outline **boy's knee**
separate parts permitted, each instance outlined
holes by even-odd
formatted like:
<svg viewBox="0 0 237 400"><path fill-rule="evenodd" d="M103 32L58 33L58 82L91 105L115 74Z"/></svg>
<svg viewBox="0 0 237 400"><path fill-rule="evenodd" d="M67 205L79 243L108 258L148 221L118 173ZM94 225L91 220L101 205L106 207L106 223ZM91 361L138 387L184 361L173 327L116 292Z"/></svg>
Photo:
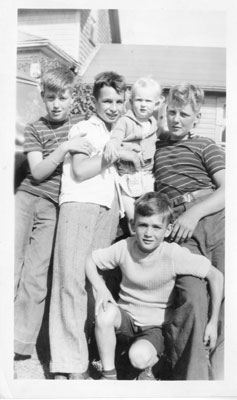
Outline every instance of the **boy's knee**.
<svg viewBox="0 0 237 400"><path fill-rule="evenodd" d="M129 357L130 361L133 366L134 367L140 369L144 369L153 364L154 360L157 356L157 354L155 348L151 348L152 345L149 343L147 347L143 340L135 342L130 348L129 351Z"/></svg>
<svg viewBox="0 0 237 400"><path fill-rule="evenodd" d="M114 326L116 319L118 310L116 306L110 303L108 303L105 311L102 307L101 307L99 312L95 320L95 324L97 328L101 328L111 326L111 325Z"/></svg>

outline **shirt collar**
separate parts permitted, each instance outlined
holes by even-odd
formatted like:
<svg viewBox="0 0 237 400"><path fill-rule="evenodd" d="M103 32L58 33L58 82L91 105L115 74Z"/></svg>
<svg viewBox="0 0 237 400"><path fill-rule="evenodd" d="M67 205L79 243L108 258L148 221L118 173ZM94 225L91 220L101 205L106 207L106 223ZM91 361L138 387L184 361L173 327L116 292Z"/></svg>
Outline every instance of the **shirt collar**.
<svg viewBox="0 0 237 400"><path fill-rule="evenodd" d="M110 133L111 133L111 131L107 129L107 127L104 121L95 114L94 114L89 118L91 119L89 119L92 124L98 126L102 126L104 130ZM112 130L113 129L115 122L112 126Z"/></svg>
<svg viewBox="0 0 237 400"><path fill-rule="evenodd" d="M95 114L91 116L90 119L89 119L92 124L97 125L101 125L105 126L104 122Z"/></svg>

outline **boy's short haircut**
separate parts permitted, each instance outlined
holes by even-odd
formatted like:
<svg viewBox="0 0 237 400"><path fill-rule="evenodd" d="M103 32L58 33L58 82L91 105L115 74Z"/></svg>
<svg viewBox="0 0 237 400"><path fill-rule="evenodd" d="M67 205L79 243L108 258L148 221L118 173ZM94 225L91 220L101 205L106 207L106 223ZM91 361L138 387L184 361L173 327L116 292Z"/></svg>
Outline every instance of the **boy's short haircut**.
<svg viewBox="0 0 237 400"><path fill-rule="evenodd" d="M59 67L51 68L45 71L41 79L41 93L43 94L45 90L48 90L56 93L64 91L68 89L72 91L73 91L76 83L76 74L73 69L73 68L62 66L57 66Z"/></svg>
<svg viewBox="0 0 237 400"><path fill-rule="evenodd" d="M141 77L134 83L131 89L131 98L133 97L134 93L138 87L151 87L156 93L156 97L159 98L162 94L162 88L159 82L151 77Z"/></svg>
<svg viewBox="0 0 237 400"><path fill-rule="evenodd" d="M162 214L163 218L162 220L166 222L167 224L172 223L173 217L173 213L172 209L171 204L166 194L155 192L147 192L136 200L134 204L135 208L134 215L134 221L137 215L144 216L152 216L156 214Z"/></svg>
<svg viewBox="0 0 237 400"><path fill-rule="evenodd" d="M93 89L93 95L96 100L98 99L100 90L105 86L114 88L118 94L126 91L126 85L125 78L117 73L112 71L108 71L100 73L99 73L95 78Z"/></svg>
<svg viewBox="0 0 237 400"><path fill-rule="evenodd" d="M177 85L171 88L168 97L168 104L171 103L177 104L179 106L185 106L188 104L190 104L194 112L199 112L199 111L201 107L204 102L204 92L202 89L195 85L188 83L182 83L184 84Z"/></svg>

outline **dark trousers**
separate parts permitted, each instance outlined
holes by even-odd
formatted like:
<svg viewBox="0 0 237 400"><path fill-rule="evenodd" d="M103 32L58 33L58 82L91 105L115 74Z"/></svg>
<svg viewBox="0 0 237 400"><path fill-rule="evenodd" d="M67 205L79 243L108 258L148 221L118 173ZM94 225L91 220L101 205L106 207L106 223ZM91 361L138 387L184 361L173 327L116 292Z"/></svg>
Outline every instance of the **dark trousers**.
<svg viewBox="0 0 237 400"><path fill-rule="evenodd" d="M218 328L218 338L216 347L212 353L208 354L203 344L203 336L208 316L208 295L205 281L191 276L181 276L177 278L176 287L176 302L172 322L166 329L168 344L168 356L171 362L172 368L172 380L204 380L213 379L215 380L224 379L224 297L220 312ZM188 248L194 253L203 255L209 258L214 266L224 273L224 210L203 218L198 224L191 239L181 245ZM182 213L194 203L192 202L174 208L175 218Z"/></svg>

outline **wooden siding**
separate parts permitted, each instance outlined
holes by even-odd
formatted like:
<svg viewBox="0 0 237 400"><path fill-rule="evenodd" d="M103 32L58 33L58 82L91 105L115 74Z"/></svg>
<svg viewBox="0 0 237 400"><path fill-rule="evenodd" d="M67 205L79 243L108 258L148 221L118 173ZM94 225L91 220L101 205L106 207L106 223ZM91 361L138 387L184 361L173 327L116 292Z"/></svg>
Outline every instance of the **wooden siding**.
<svg viewBox="0 0 237 400"><path fill-rule="evenodd" d="M110 25L109 10L98 10L95 26L94 44L90 39L91 25L91 14L92 10L82 9L83 10L67 9L52 9L48 10L34 9L29 10L23 9L18 11L18 28L24 32L34 35L49 39L54 44L61 48L82 65L87 59L90 54L98 43L112 43L112 37Z"/></svg>
<svg viewBox="0 0 237 400"><path fill-rule="evenodd" d="M201 114L201 118L199 123L196 128L196 133L213 139L214 140L216 139L215 136L216 111L216 109L217 97L213 95L213 96L206 95L204 104L202 107Z"/></svg>
<svg viewBox="0 0 237 400"><path fill-rule="evenodd" d="M90 32L91 28L91 10L83 10L81 13L81 26L80 47L80 51L79 64L82 65L86 62L87 58L94 49L96 44L101 43L110 43L112 40L110 25L108 10L98 10L96 15L95 22L93 40L91 40L91 36ZM95 13L92 14L95 16Z"/></svg>
<svg viewBox="0 0 237 400"><path fill-rule="evenodd" d="M202 115L199 123L196 128L196 132L201 135L211 138L217 142L217 143L221 143L223 139L222 135L225 125L225 109L226 97L218 95L212 95L206 94L204 104L201 110Z"/></svg>
<svg viewBox="0 0 237 400"><path fill-rule="evenodd" d="M67 9L41 9L33 9L29 10L23 9L25 10L19 10L18 17L18 26L20 30L30 33L30 34L40 36L48 39L54 44L61 48L76 60L78 60L80 27L80 14L79 10Z"/></svg>

